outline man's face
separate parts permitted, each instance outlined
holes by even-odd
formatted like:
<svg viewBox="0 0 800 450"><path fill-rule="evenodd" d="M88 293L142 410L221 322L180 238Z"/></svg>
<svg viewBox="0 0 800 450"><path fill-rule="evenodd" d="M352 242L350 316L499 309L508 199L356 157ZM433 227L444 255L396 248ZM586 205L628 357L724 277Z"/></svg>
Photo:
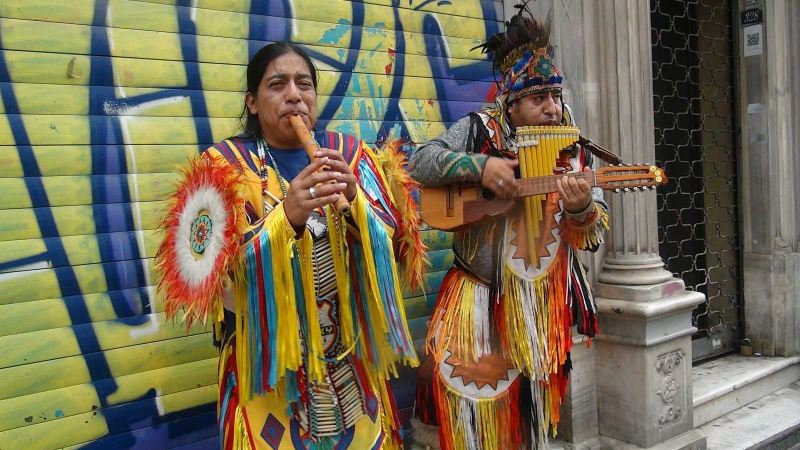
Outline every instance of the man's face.
<svg viewBox="0 0 800 450"><path fill-rule="evenodd" d="M266 69L255 96L250 91L246 95L246 103L251 114L256 114L264 137L270 146L280 148L293 148L302 145L290 123L289 117L293 115L300 115L309 129L313 129L317 118L316 102L317 96L309 66L303 58L295 53L289 52L275 59Z"/></svg>
<svg viewBox="0 0 800 450"><path fill-rule="evenodd" d="M561 90L553 90L531 94L515 100L508 106L508 114L513 127L531 126L560 125L562 120L562 107Z"/></svg>

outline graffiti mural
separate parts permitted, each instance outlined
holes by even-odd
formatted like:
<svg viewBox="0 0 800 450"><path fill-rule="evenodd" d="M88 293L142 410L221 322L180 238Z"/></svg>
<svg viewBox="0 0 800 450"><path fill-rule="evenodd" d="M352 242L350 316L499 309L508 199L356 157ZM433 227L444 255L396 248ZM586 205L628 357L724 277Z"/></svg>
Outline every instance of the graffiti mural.
<svg viewBox="0 0 800 450"><path fill-rule="evenodd" d="M270 41L289 40L305 46L320 70L320 127L352 133L372 143L400 137L419 143L435 136L465 113L477 109L493 95L491 66L472 48L498 29L502 4L497 0L42 0L3 0L0 4L0 418L0 450L71 448L216 448L216 353L207 330L201 324L188 331L165 319L161 303L153 292L152 259L160 238L156 226L181 164L205 147L237 132L246 64L250 55ZM406 292L406 305L416 338L422 338L436 288L449 262L447 235L427 232L432 262L426 292ZM394 382L399 406L408 414L413 390L413 372Z"/></svg>

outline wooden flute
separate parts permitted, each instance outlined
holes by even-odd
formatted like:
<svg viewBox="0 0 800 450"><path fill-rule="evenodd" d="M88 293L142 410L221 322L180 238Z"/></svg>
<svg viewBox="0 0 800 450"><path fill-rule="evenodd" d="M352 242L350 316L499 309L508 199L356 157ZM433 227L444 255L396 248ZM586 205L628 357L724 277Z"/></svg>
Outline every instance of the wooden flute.
<svg viewBox="0 0 800 450"><path fill-rule="evenodd" d="M289 120L308 155L309 159L312 161L315 159L314 154L319 147L315 140L314 140L305 124L300 116L290 116ZM343 193L341 193L335 203L335 207L338 212L343 215L350 215L350 204ZM338 183L338 181L334 180L330 183Z"/></svg>

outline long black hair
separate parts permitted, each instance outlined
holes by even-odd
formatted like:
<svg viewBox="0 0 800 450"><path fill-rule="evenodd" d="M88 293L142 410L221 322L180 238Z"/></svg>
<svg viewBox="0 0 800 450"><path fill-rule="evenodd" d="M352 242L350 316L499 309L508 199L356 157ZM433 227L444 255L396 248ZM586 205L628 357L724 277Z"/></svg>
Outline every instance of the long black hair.
<svg viewBox="0 0 800 450"><path fill-rule="evenodd" d="M248 64L246 74L247 84L246 91L256 96L261 81L268 66L276 59L288 53L294 53L300 56L307 64L311 74L314 87L316 91L318 81L316 68L313 63L310 57L300 46L284 41L280 41L265 46L258 51L250 60ZM257 114L251 114L245 101L240 118L241 125L243 130L243 135L250 137L263 137Z"/></svg>

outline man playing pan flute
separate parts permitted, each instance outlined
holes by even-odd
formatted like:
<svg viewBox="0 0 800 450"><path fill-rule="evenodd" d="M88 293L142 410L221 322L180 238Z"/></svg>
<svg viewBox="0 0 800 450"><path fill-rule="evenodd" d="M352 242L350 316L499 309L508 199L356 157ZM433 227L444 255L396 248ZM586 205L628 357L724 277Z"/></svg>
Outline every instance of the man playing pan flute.
<svg viewBox="0 0 800 450"><path fill-rule="evenodd" d="M427 337L427 354L421 370L413 428L417 445L448 449L514 449L546 447L549 432L555 432L570 367L571 328L576 325L579 333L592 337L597 331L596 313L590 283L575 251L597 249L608 226L607 206L599 188L592 188L585 180L566 177L557 181L558 192L526 198L510 213L456 231L453 244L455 262L442 283ZM521 154L529 138L519 134L520 127L569 125L570 120L562 109L562 74L553 63L553 48L550 42L550 21L539 23L524 6L506 24L506 31L494 36L481 46L503 78L494 106L463 118L437 138L420 147L411 158L411 174L425 187L459 184L480 184L501 198L513 198L518 192L518 176L565 174L591 169L593 156L577 144L545 154Z"/></svg>

